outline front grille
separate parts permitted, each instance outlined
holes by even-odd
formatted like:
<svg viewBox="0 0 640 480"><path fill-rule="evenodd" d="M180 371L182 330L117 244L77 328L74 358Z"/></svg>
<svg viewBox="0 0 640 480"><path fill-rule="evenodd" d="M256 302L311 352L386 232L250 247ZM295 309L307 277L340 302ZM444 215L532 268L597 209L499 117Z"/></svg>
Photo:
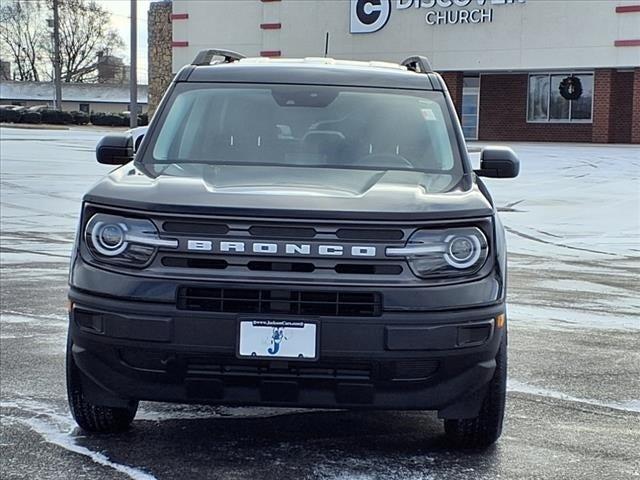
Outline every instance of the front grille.
<svg viewBox="0 0 640 480"><path fill-rule="evenodd" d="M297 262L284 262L262 261L250 261L247 265L247 269L254 271L269 271L292 272L312 272L316 269L313 263Z"/></svg>
<svg viewBox="0 0 640 480"><path fill-rule="evenodd" d="M402 266L398 265L367 264L336 264L335 269L336 273L343 274L375 275L398 275L403 272Z"/></svg>
<svg viewBox="0 0 640 480"><path fill-rule="evenodd" d="M370 292L304 291L300 290L276 289L181 287L178 292L178 308L182 310L228 313L257 314L275 314L321 316L362 316L369 317L381 315L382 307L381 294Z"/></svg>
<svg viewBox="0 0 640 480"><path fill-rule="evenodd" d="M154 262L147 271L158 275L166 274L220 281L237 278L250 279L272 279L280 271L293 281L313 277L313 281L319 284L352 283L363 285L415 282L416 278L407 267L404 259L384 257L384 248L403 246L416 227L379 224L358 224L326 221L308 222L297 220L268 220L247 218L211 217L190 218L184 216L172 218L159 214L154 220L161 237L178 240L179 248L160 250ZM320 245L342 247L344 254L320 254ZM376 255L355 255L351 253L354 247L375 247ZM253 251L254 243L276 245L276 251ZM221 242L229 242L235 246L233 251L221 251ZM188 246L190 241L202 243L200 249ZM294 245L298 250L291 252L285 251L285 245ZM306 254L301 245L306 245Z"/></svg>
<svg viewBox="0 0 640 480"><path fill-rule="evenodd" d="M440 365L438 360L420 358L387 360L367 360L352 358L322 359L316 362L302 362L290 361L276 362L258 359L244 360L233 357L205 355L199 356L178 356L164 352L124 348L118 350L124 365L141 371L154 372L170 372L181 376L205 378L210 377L229 379L245 378L248 380L262 378L276 378L296 380L328 380L341 381L358 380L382 382L419 382L431 379L438 371Z"/></svg>
<svg viewBox="0 0 640 480"><path fill-rule="evenodd" d="M275 365L271 362L253 360L249 362L237 361L226 362L216 361L206 358L191 358L187 364L187 375L196 376L204 376L211 375L231 377L264 377L277 378L329 380L370 380L372 376L371 366L370 362L358 362L354 361L344 362L329 362L323 361L311 363L284 363L280 365Z"/></svg>
<svg viewBox="0 0 640 480"><path fill-rule="evenodd" d="M302 219L269 217L259 210L253 210L251 216L243 216L146 212L144 216L154 223L160 238L177 242L177 247L161 247L144 271L145 277L177 279L182 284L246 286L278 285L284 288L313 288L357 290L363 289L378 290L401 286L424 286L426 281L414 274L405 258L385 255L388 248L403 248L413 233L422 228L442 228L443 223L429 220L407 223L389 220L364 222L342 219ZM142 216L141 212L89 205L86 213L100 212L137 218ZM491 243L491 219L471 220L454 224L462 226L480 225ZM356 302L354 315L374 315L379 306L374 302L365 303L364 308ZM488 262L474 277L480 278L492 267ZM197 310L198 298L183 304ZM326 303L342 304L342 299ZM297 305L289 310L297 313ZM306 303L302 303L300 310L305 310ZM440 279L431 283L446 283Z"/></svg>
<svg viewBox="0 0 640 480"><path fill-rule="evenodd" d="M195 223L175 221L167 221L163 223L163 230L168 233L189 234L212 235L226 235L229 231L228 225L216 223Z"/></svg>
<svg viewBox="0 0 640 480"><path fill-rule="evenodd" d="M313 238L318 234L314 228L294 227L255 226L251 226L248 230L251 236L263 238L285 238L308 239Z"/></svg>
<svg viewBox="0 0 640 480"><path fill-rule="evenodd" d="M228 223L211 221L195 221L182 220L178 221L165 221L161 223L162 230L169 233L216 235L226 235L232 233L247 232L249 236L268 239L273 238L283 238L295 240L312 239L323 235L342 240L397 241L405 239L405 231L401 228L368 227L354 228L343 228L329 224L322 224L312 227L295 224L288 225L260 224L254 224L254 222L232 222Z"/></svg>
<svg viewBox="0 0 640 480"><path fill-rule="evenodd" d="M395 241L402 240L404 236L403 230L399 229L351 229L341 228L336 231L336 238L344 240L360 240Z"/></svg>
<svg viewBox="0 0 640 480"><path fill-rule="evenodd" d="M162 264L167 267L184 268L214 269L226 269L228 265L228 262L224 260L208 258L200 258L189 256L180 257L172 256L164 256L162 259Z"/></svg>
<svg viewBox="0 0 640 480"><path fill-rule="evenodd" d="M373 263L338 263L324 267L318 266L311 262L289 261L285 259L281 261L263 260L249 260L229 258L229 261L221 259L211 258L204 255L187 255L179 256L175 255L162 255L161 262L165 267L210 270L223 270L233 266L239 266L250 271L263 272L286 272L309 273L319 270L332 270L338 274L361 275L400 275L403 271L403 266L395 264ZM236 260L232 265L231 260Z"/></svg>

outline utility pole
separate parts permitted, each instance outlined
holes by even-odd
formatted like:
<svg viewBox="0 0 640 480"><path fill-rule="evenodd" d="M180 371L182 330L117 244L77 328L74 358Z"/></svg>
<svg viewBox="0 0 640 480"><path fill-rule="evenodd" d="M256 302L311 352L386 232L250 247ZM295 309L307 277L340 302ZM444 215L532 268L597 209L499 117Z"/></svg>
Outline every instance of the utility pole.
<svg viewBox="0 0 640 480"><path fill-rule="evenodd" d="M61 73L60 44L59 21L59 0L53 0L53 26L54 48L54 74L55 94L54 109L58 110L62 110L62 96Z"/></svg>
<svg viewBox="0 0 640 480"><path fill-rule="evenodd" d="M131 34L130 43L130 112L130 127L134 129L137 125L137 115L138 111L137 98L137 9L136 0L131 0L131 19L130 30Z"/></svg>

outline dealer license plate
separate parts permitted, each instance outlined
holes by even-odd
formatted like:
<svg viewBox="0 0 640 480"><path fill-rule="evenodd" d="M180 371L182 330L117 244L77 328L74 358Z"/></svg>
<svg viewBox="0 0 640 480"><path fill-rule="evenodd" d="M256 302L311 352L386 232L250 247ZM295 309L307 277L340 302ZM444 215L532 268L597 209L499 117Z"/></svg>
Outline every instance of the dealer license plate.
<svg viewBox="0 0 640 480"><path fill-rule="evenodd" d="M317 358L317 323L294 321L250 320L240 322L240 328L238 345L238 355L244 357L271 358L304 359L311 360Z"/></svg>

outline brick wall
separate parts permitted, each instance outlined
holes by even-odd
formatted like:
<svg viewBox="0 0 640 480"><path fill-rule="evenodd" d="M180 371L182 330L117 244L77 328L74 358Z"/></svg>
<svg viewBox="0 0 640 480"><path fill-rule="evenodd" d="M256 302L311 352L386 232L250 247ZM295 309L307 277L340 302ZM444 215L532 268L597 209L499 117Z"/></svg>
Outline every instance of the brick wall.
<svg viewBox="0 0 640 480"><path fill-rule="evenodd" d="M463 72L443 72L441 75L447 86L453 103L456 109L459 118L461 119L463 91L463 84L464 76Z"/></svg>
<svg viewBox="0 0 640 480"><path fill-rule="evenodd" d="M488 141L538 141L561 142L590 142L592 138L592 125L587 123L527 123L526 117L527 109L528 74L498 74L481 76L479 131L479 140Z"/></svg>
<svg viewBox="0 0 640 480"><path fill-rule="evenodd" d="M148 106L149 116L152 116L173 77L172 70L172 26L171 22L172 4L169 0L161 2L151 2L148 14L148 76L149 80L148 93Z"/></svg>
<svg viewBox="0 0 640 480"><path fill-rule="evenodd" d="M593 117L593 124L592 141L595 143L607 143L611 141L611 109L614 104L614 85L615 71L612 69L596 69L594 79L594 94Z"/></svg>
<svg viewBox="0 0 640 480"><path fill-rule="evenodd" d="M630 129L631 137L630 139L631 143L640 144L640 66L634 70L633 89L629 96L632 103L632 116Z"/></svg>
<svg viewBox="0 0 640 480"><path fill-rule="evenodd" d="M610 125L609 130L610 136L609 141L613 143L629 143L631 138L633 103L640 101L639 97L634 97L633 93L634 87L634 71L628 72L617 72L614 76L613 83L612 106L610 114Z"/></svg>
<svg viewBox="0 0 640 480"><path fill-rule="evenodd" d="M640 67L632 71L617 71L613 69L596 69L595 74L593 118L593 129L592 142L597 143L640 143Z"/></svg>

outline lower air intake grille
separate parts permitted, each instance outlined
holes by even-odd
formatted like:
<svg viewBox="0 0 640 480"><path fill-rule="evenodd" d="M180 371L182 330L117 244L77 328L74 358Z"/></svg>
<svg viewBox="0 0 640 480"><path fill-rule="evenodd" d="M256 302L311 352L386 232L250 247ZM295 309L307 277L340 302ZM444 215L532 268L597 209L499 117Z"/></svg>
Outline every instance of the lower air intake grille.
<svg viewBox="0 0 640 480"><path fill-rule="evenodd" d="M184 310L229 313L264 314L312 315L325 316L381 316L382 305L380 294L376 293L360 292L308 291L273 289L206 288L198 287L180 287L178 295L178 308Z"/></svg>

